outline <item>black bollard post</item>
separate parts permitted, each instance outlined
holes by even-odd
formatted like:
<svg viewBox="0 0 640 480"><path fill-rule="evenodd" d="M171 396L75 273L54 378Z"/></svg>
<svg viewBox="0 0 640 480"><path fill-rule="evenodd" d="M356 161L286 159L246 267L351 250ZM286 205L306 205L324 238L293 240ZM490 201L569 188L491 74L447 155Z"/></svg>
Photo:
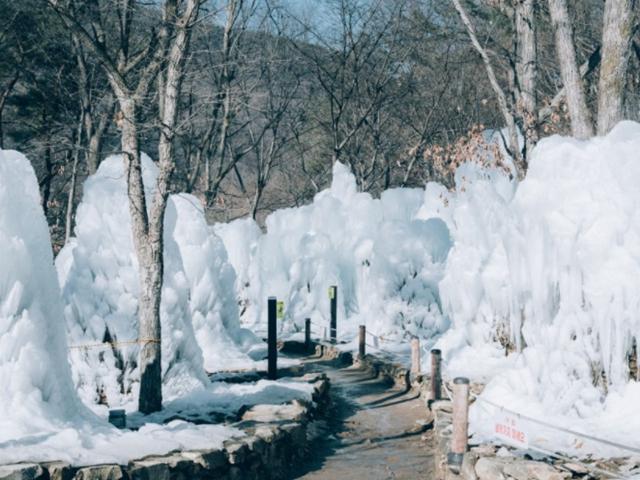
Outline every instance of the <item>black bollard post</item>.
<svg viewBox="0 0 640 480"><path fill-rule="evenodd" d="M360 325L359 328L359 355L360 359L364 358L364 357L366 353L365 347L366 339L366 326L364 325Z"/></svg>
<svg viewBox="0 0 640 480"><path fill-rule="evenodd" d="M438 349L431 349L431 383L431 400L436 401L441 399L441 351Z"/></svg>
<svg viewBox="0 0 640 480"><path fill-rule="evenodd" d="M311 347L311 319L306 317L305 322L305 350L309 351Z"/></svg>
<svg viewBox="0 0 640 480"><path fill-rule="evenodd" d="M277 380L277 299L274 297L268 297L268 337L267 341L268 345L268 367L267 374L269 380Z"/></svg>
<svg viewBox="0 0 640 480"><path fill-rule="evenodd" d="M338 290L337 286L330 286L330 312L331 316L330 325L330 336L332 344L336 344L337 338L337 300Z"/></svg>

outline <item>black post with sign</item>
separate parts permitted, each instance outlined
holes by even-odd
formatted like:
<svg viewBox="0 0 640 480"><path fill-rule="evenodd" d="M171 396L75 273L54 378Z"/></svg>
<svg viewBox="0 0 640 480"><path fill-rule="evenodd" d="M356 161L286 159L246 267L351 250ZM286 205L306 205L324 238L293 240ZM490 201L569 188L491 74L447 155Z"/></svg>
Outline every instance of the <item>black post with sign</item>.
<svg viewBox="0 0 640 480"><path fill-rule="evenodd" d="M268 336L267 340L268 348L268 365L267 376L269 380L277 380L277 301L276 297L268 297Z"/></svg>
<svg viewBox="0 0 640 480"><path fill-rule="evenodd" d="M330 338L332 344L336 344L337 338L337 303L338 287L334 285L330 287L329 295L330 297L330 313L331 317L330 322Z"/></svg>

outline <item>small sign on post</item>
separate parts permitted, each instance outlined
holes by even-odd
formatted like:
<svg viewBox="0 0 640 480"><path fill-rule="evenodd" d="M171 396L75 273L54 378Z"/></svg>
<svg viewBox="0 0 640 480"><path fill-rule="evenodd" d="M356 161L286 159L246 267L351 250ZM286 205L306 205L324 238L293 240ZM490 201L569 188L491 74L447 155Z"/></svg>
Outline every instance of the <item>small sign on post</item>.
<svg viewBox="0 0 640 480"><path fill-rule="evenodd" d="M527 449L529 445L528 436L524 423L520 417L503 411L498 411L495 417L494 433L498 439L507 444L518 448Z"/></svg>
<svg viewBox="0 0 640 480"><path fill-rule="evenodd" d="M285 305L283 301L278 301L277 304L277 319L283 319L284 317L284 309Z"/></svg>

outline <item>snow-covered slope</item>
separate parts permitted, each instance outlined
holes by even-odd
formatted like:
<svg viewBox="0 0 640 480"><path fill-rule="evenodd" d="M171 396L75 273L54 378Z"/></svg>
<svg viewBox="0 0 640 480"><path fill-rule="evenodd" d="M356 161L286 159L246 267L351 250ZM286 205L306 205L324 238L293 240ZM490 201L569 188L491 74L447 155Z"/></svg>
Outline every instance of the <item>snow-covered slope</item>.
<svg viewBox="0 0 640 480"><path fill-rule="evenodd" d="M28 160L18 152L0 150L0 295L0 444L27 435L40 434L92 418L79 401L73 387L67 354L64 320L58 284L54 267L48 228L40 203L40 194L36 177Z"/></svg>
<svg viewBox="0 0 640 480"><path fill-rule="evenodd" d="M236 284L243 309L242 323L255 328L264 328L266 321L266 299L273 294L285 302L285 319L282 327L287 333L303 328L304 318L309 317L317 324L326 326L329 316L328 287L338 285L338 315L341 320L338 326L338 335L344 338L354 334L359 324L366 324L371 331L402 338L415 333L431 338L447 326L440 312L437 287L450 246L448 229L441 219L422 220L416 217L424 199L422 190L402 189L385 191L379 200L365 193L358 193L354 177L343 164L338 163L334 166L332 187L318 194L310 205L276 211L266 219L267 234L262 234L254 222L246 219L216 226L216 231L223 241L238 275Z"/></svg>

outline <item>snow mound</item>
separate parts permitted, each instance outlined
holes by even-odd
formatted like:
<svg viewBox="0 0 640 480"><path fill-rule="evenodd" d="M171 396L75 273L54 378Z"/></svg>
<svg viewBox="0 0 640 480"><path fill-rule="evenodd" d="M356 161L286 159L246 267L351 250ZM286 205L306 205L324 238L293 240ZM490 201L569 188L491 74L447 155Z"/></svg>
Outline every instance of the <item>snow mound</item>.
<svg viewBox="0 0 640 480"><path fill-rule="evenodd" d="M0 250L0 350L0 444L26 436L46 433L70 424L90 421L92 417L79 401L73 387L67 354L63 314L59 288L54 267L48 227L41 207L40 192L35 174L28 160L18 152L0 150L0 241L3 246Z"/></svg>
<svg viewBox="0 0 640 480"><path fill-rule="evenodd" d="M640 333L640 222L640 124L623 122L605 137L582 141L555 136L541 141L532 154L529 172L514 194L507 181L479 177L459 187L440 209L451 227L455 241L440 288L444 310L453 322L452 328L439 343L449 359L448 370L451 375L465 374L489 381L483 397L517 411L563 425L589 431L597 430L604 438L632 441L639 425L624 405L638 404L637 340ZM538 434L553 446L578 453L604 454L603 448L547 431ZM492 417L480 403L472 412L472 426L479 435L490 435ZM628 415L626 423L620 415Z"/></svg>
<svg viewBox="0 0 640 480"><path fill-rule="evenodd" d="M78 207L76 219L75 238L59 255L56 262L62 287L68 337L71 344L71 361L74 381L82 400L89 405L102 404L117 406L137 399L139 388L138 352L138 305L139 287L138 266L132 239L126 184L121 156L111 156L102 163L97 173L86 180L82 202ZM190 284L184 270L179 248L172 234L176 224L176 209L170 208L165 218L165 265L161 307L163 394L167 400L207 384L202 353L196 341L191 320L191 310L189 302ZM148 199L152 196L158 172L157 166L144 154L142 162L145 191ZM116 342L114 346L100 345L102 342Z"/></svg>
<svg viewBox="0 0 640 480"><path fill-rule="evenodd" d="M266 233L262 234L254 221L245 219L215 226L216 233L222 238L237 275L236 287L242 307L241 323L255 329L264 329L266 325L266 299L273 294L285 302L285 319L281 325L283 333L291 333L303 329L305 317L313 319L315 335L321 334L329 319L328 287L338 285L338 334L342 339L354 336L359 324L366 324L371 332L399 337L417 334L430 338L448 326L441 313L438 286L451 243L447 226L440 218L426 220L418 218L424 195L421 189L399 189L386 191L379 200L357 190L355 179L346 166L335 163L332 187L316 195L311 205L276 211L266 219Z"/></svg>

